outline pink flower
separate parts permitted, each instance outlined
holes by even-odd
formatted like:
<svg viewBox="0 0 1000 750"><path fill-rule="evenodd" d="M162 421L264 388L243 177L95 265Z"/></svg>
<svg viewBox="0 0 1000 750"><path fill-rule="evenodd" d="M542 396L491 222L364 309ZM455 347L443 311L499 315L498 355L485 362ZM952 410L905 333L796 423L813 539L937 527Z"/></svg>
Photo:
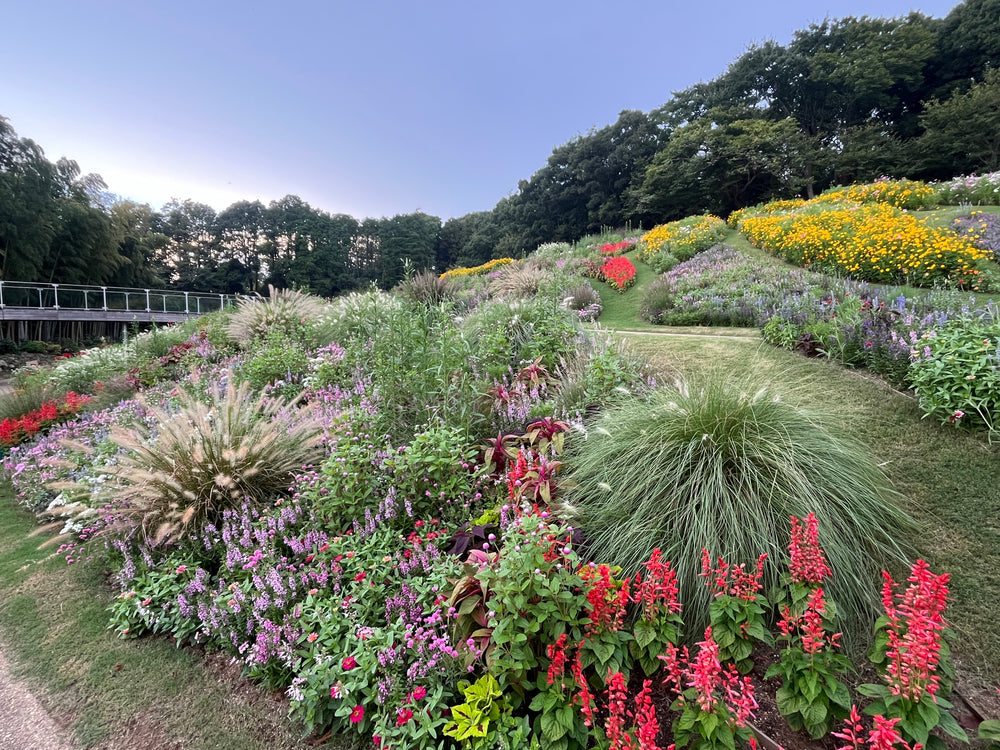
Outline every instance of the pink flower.
<svg viewBox="0 0 1000 750"><path fill-rule="evenodd" d="M356 659L352 656L348 656L342 660L342 670L349 671L355 668L357 665Z"/></svg>
<svg viewBox="0 0 1000 750"><path fill-rule="evenodd" d="M181 565L176 568L176 572L177 574L181 574L185 572L187 568L187 566L185 565Z"/></svg>
<svg viewBox="0 0 1000 750"><path fill-rule="evenodd" d="M397 715L396 726L400 727L404 725L410 721L413 717L413 711L409 709L404 708L398 710Z"/></svg>
<svg viewBox="0 0 1000 750"><path fill-rule="evenodd" d="M425 697L427 693L426 688L422 686L418 686L418 687L414 689L410 695L411 701L415 702L421 700Z"/></svg>
<svg viewBox="0 0 1000 750"><path fill-rule="evenodd" d="M340 699L343 695L343 691L342 687L339 683L335 683L330 690L330 697L334 699Z"/></svg>
<svg viewBox="0 0 1000 750"><path fill-rule="evenodd" d="M353 709L350 715L350 721L355 724L359 723L363 720L365 712L364 707L360 705L356 705Z"/></svg>
<svg viewBox="0 0 1000 750"><path fill-rule="evenodd" d="M315 633L311 633L307 636L306 640L310 643L315 642L319 636Z"/></svg>

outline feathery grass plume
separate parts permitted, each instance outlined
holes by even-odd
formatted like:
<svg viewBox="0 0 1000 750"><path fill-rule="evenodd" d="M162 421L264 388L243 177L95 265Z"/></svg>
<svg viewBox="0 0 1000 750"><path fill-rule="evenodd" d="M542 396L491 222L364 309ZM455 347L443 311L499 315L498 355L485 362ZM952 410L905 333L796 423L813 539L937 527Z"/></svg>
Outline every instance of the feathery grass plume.
<svg viewBox="0 0 1000 750"><path fill-rule="evenodd" d="M262 396L254 398L246 382L236 384L230 375L226 387L217 386L208 393L207 404L191 391L179 391L176 406L145 405L156 426L131 430L114 427L110 438L127 452L105 469L111 476L114 494L122 503L113 513L140 527L147 540L153 543L174 541L199 530L207 523L218 523L223 511L249 501L263 501L287 489L291 473L321 456L321 427L308 408L299 408L297 399L290 401Z"/></svg>
<svg viewBox="0 0 1000 750"><path fill-rule="evenodd" d="M879 573L884 566L906 561L906 538L913 530L913 522L894 504L894 492L864 446L819 416L785 403L766 389L730 382L717 376L696 385L658 390L648 399L628 399L588 427L588 439L569 443L567 486L592 548L593 558L633 571L657 548L676 566L688 632L700 632L706 623L710 594L699 579L700 551L704 548L732 563L753 563L762 552L768 554L764 577L765 592L778 584L789 539L789 515L816 514L833 575L829 591L838 604L848 635L862 638L877 614Z"/></svg>
<svg viewBox="0 0 1000 750"><path fill-rule="evenodd" d="M536 261L505 265L493 273L497 274L490 282L490 289L493 294L504 299L524 299L533 298L542 287L553 280L553 273L541 263Z"/></svg>
<svg viewBox="0 0 1000 750"><path fill-rule="evenodd" d="M245 346L275 328L280 328L290 335L298 334L303 327L318 320L326 309L327 305L321 298L291 289L278 289L269 285L269 299L247 298L241 299L235 311L231 314L226 330L228 337L237 343Z"/></svg>
<svg viewBox="0 0 1000 750"><path fill-rule="evenodd" d="M408 301L414 303L435 306L448 301L454 299L458 292L458 287L450 278L441 276L429 270L423 270L411 278L403 280L396 286L395 291Z"/></svg>

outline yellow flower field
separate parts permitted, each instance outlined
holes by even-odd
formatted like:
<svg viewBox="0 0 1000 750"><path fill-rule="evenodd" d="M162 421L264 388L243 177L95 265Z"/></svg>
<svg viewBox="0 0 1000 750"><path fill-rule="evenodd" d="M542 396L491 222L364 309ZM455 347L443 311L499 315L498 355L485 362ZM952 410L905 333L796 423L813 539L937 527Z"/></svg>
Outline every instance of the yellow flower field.
<svg viewBox="0 0 1000 750"><path fill-rule="evenodd" d="M515 262L513 258L500 258L491 260L482 265L473 267L452 269L441 274L440 278L444 279L453 278L464 276L485 274L499 267Z"/></svg>
<svg viewBox="0 0 1000 750"><path fill-rule="evenodd" d="M657 226L642 236L638 244L638 260L648 264L659 252L669 252L680 260L684 260L720 241L726 235L726 223L711 214L689 218Z"/></svg>
<svg viewBox="0 0 1000 750"><path fill-rule="evenodd" d="M795 264L871 282L925 286L942 284L977 289L978 264L990 255L950 230L933 228L908 213L883 202L860 204L841 197L838 201L823 196L793 208L771 212L769 205L743 211L736 222L741 232L755 245Z"/></svg>

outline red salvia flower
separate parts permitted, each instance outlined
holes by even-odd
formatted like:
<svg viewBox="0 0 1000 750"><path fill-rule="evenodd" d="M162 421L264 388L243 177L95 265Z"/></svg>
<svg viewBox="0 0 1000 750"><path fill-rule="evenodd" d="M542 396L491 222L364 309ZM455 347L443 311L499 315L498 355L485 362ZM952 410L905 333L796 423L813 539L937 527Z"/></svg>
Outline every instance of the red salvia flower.
<svg viewBox="0 0 1000 750"><path fill-rule="evenodd" d="M551 644L547 646L547 654L551 662L547 672L547 684L552 685L558 681L561 683L567 661L566 644L567 646L567 636L564 632L557 640L555 644Z"/></svg>
<svg viewBox="0 0 1000 750"><path fill-rule="evenodd" d="M806 519L804 529L800 520L794 515L790 516L791 522L791 541L789 545L790 561L789 565L792 581L809 585L818 584L831 575L824 553L819 544L818 523L814 514L810 513Z"/></svg>
<svg viewBox="0 0 1000 750"><path fill-rule="evenodd" d="M939 688L940 678L937 673L942 643L942 632L946 626L943 615L948 599L948 574L934 575L925 560L918 560L911 569L908 588L900 595L895 594L897 586L889 573L883 572L884 581L882 598L888 620L887 628L888 642L886 654L888 662L885 679L892 693L918 703L925 691L934 696Z"/></svg>

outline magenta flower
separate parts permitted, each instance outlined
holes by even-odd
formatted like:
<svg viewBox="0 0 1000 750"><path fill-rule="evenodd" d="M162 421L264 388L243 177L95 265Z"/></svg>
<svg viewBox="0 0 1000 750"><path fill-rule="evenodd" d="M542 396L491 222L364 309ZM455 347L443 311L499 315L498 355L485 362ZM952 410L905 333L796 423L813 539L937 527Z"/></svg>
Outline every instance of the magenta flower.
<svg viewBox="0 0 1000 750"><path fill-rule="evenodd" d="M355 724L360 722L363 720L365 712L364 707L360 705L356 705L353 709L350 715L350 721Z"/></svg>
<svg viewBox="0 0 1000 750"><path fill-rule="evenodd" d="M353 656L349 656L344 658L342 662L342 670L349 671L353 669L357 666L357 661Z"/></svg>

